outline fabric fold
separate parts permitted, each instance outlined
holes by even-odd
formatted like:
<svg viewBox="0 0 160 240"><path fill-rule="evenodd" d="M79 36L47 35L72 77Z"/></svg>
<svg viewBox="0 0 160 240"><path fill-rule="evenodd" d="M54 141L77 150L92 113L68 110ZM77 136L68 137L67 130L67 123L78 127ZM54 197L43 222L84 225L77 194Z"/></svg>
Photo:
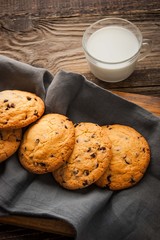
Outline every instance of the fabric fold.
<svg viewBox="0 0 160 240"><path fill-rule="evenodd" d="M41 68L37 68L24 63L18 61L7 57L2 55L0 55L0 91L4 90L13 89L27 91L31 92L36 94L44 100L45 99L46 91L53 79L53 75L45 69Z"/></svg>
<svg viewBox="0 0 160 240"><path fill-rule="evenodd" d="M82 75L74 73L62 71L62 70L55 75L54 80L50 85L48 89L45 102L46 108L46 113L49 113L54 112L62 114L67 115L67 113L69 106L77 95L80 90L81 92L81 88L85 79ZM74 78L74 82L73 80Z"/></svg>

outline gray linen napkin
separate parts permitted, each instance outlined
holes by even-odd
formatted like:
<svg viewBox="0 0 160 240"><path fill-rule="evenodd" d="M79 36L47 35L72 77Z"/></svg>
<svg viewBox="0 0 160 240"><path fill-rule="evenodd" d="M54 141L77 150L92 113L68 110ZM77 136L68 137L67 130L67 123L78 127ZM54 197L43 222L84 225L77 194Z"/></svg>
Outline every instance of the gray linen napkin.
<svg viewBox="0 0 160 240"><path fill-rule="evenodd" d="M71 73L61 71L53 77L46 69L36 68L16 61L0 55L0 90L9 89L19 89L34 92L45 100L46 108L46 113L55 112L67 115L74 123L84 121L88 121L100 124L100 125L117 123L131 126L138 130L149 142L151 149L151 162L146 174L139 184L129 189L114 192L106 189L101 189L93 185L85 189L74 191L70 191L62 188L55 182L51 174L39 175L31 174L21 167L16 153L0 165L0 215L13 214L27 215L39 217L46 217L63 219L73 225L76 230L76 240L159 240L160 238L160 127L160 119L144 109L117 96L108 91L103 89L88 81L81 74Z"/></svg>

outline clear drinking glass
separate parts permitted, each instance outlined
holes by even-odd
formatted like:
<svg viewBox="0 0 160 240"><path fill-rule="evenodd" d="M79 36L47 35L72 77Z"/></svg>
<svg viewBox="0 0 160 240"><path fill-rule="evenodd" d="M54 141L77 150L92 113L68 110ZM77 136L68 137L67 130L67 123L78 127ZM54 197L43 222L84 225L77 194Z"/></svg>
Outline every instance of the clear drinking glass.
<svg viewBox="0 0 160 240"><path fill-rule="evenodd" d="M147 39L143 39L142 33L137 26L127 20L120 18L107 18L98 21L89 26L84 33L82 41L82 45L85 53L86 58L90 67L91 72L99 79L108 82L116 82L124 80L130 76L134 70L137 62L141 60L147 56L151 50L151 40ZM128 34L129 32L136 38L137 44L137 48L135 52L127 57L119 61L107 59L107 62L104 58L106 53L105 52L105 47L104 36L107 37L102 35L102 31L98 31L103 29L111 31L109 37L111 38L113 34L113 42L122 37L121 30L129 30L125 32ZM90 48L90 39L95 37L95 33L99 35L96 43L96 39L94 39L95 42L92 41L92 51ZM129 45L133 39L129 39L128 43L126 38L126 46L122 47L127 51L126 47L130 52ZM113 29L119 29L120 35L118 36L114 35ZM102 54L103 56L99 55L98 47L101 47ZM117 56L121 57L120 54L123 55L122 49L120 45L121 54L117 52ZM104 44L104 54L102 47ZM112 55L112 51L110 51L110 55ZM106 42L109 40L106 37ZM96 52L97 49L97 54Z"/></svg>

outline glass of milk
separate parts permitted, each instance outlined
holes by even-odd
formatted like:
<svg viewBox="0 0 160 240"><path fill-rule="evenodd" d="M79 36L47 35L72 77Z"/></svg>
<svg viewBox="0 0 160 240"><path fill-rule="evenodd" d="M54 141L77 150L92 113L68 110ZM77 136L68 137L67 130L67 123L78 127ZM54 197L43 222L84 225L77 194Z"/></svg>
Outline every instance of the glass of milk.
<svg viewBox="0 0 160 240"><path fill-rule="evenodd" d="M148 55L151 50L151 44L149 39L143 39L142 34L138 28L132 23L127 20L120 18L107 18L98 21L88 27L84 33L82 41L82 45L88 62L90 67L91 72L99 79L108 82L116 82L124 80L131 75L135 68L137 61L141 60Z"/></svg>

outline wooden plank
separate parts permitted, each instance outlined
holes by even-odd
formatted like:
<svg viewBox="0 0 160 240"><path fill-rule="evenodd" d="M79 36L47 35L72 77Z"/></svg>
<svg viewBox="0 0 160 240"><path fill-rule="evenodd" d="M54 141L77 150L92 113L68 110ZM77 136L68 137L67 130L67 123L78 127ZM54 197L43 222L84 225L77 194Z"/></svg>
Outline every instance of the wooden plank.
<svg viewBox="0 0 160 240"><path fill-rule="evenodd" d="M158 11L154 14L147 15L143 14L143 20L136 12L133 17L133 22L136 23L143 33L144 37L152 39L153 45L151 54L142 61L138 63L135 71L127 80L117 83L106 83L98 80L91 74L82 48L82 37L83 33L88 26L99 19L105 17L104 15L98 16L89 16L81 17L77 16L70 18L47 17L45 18L31 18L27 23L27 19L15 18L15 24L5 23L2 21L0 28L0 39L1 43L0 48L0 54L2 54L37 67L42 67L46 68L54 74L63 68L63 70L77 72L86 76L90 80L107 89L116 90L125 92L138 93L160 97L160 39L160 33L159 29L160 23L160 15ZM147 17L151 15L153 17L149 20ZM130 17L129 13L127 13L125 17Z"/></svg>
<svg viewBox="0 0 160 240"><path fill-rule="evenodd" d="M46 15L63 16L73 16L83 14L101 15L118 12L124 13L127 11L131 13L137 12L139 14L143 12L147 13L151 10L158 11L160 7L160 3L159 0L148 0L146 5L146 0L141 0L141 4L139 1L127 0L129 1L123 0L119 1L115 0L89 0L85 1L79 0L57 0L59 1L51 0L47 0L43 1L39 0L29 1L23 0L19 1L15 0L9 1L11 0L4 0L6 1L1 1L0 6L0 16L9 15L14 15L18 13L22 15L23 14L29 13L33 15L37 15L42 16Z"/></svg>
<svg viewBox="0 0 160 240"><path fill-rule="evenodd" d="M160 97L160 80L159 82L160 76L160 70L158 66L157 69L151 69L151 68L143 70L135 70L135 71L129 78L122 82L113 83L109 83L101 81L97 79L92 75L90 73L84 74L85 76L93 82L102 87L109 90L116 91L125 92L125 93L129 92L135 94L149 95L151 96Z"/></svg>
<svg viewBox="0 0 160 240"><path fill-rule="evenodd" d="M122 97L127 100L132 102L140 106L149 111L158 116L160 116L160 98L158 97L147 96L139 94L133 94L124 92L114 91L112 91L116 94Z"/></svg>
<svg viewBox="0 0 160 240"><path fill-rule="evenodd" d="M59 234L67 236L74 236L75 234L75 229L68 223L64 221L57 219L48 219L32 217L20 216L9 216L5 217L0 217L0 223L9 224L22 227L29 228L52 233Z"/></svg>

